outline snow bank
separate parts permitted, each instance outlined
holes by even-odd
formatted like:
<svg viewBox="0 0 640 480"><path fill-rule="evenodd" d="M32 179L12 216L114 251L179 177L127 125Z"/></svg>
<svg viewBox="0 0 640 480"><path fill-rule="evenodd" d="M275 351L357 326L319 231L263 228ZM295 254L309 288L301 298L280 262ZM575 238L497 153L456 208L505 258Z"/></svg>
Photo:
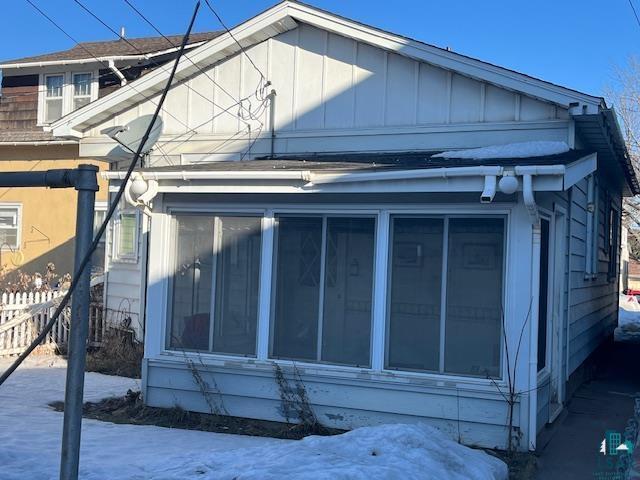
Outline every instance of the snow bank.
<svg viewBox="0 0 640 480"><path fill-rule="evenodd" d="M628 295L620 294L619 299L618 326L614 332L614 337L615 341L624 342L640 343L640 303L635 295Z"/></svg>
<svg viewBox="0 0 640 480"><path fill-rule="evenodd" d="M225 480L328 479L368 480L375 479L448 479L455 480L508 479L508 470L504 462L481 451L463 446L451 440L435 428L420 424L392 424L360 428L339 436L327 437L309 437L297 442L215 454L199 461L187 460L176 465L167 462L163 479L176 479L196 477L205 480Z"/></svg>
<svg viewBox="0 0 640 480"><path fill-rule="evenodd" d="M468 159L480 160L485 159L518 158L524 158L554 155L564 153L570 150L568 146L565 142L557 141L530 141L524 142L490 146L479 148L462 150L446 151L432 156L434 157L445 158Z"/></svg>
<svg viewBox="0 0 640 480"><path fill-rule="evenodd" d="M377 479L507 480L507 467L503 462L481 451L459 445L434 428L424 425L388 425L358 429L340 436L328 437L309 437L300 441L293 441L146 426L120 425L85 419L83 423L80 474L81 480L102 480L111 478L137 480L324 479L372 480ZM0 476L3 480L44 479L58 479L62 414L49 409L47 402L64 399L65 362L40 359L22 366L0 389ZM129 389L139 389L139 381L88 372L86 378L85 399L95 400L115 395L122 395ZM0 360L0 372L11 362Z"/></svg>

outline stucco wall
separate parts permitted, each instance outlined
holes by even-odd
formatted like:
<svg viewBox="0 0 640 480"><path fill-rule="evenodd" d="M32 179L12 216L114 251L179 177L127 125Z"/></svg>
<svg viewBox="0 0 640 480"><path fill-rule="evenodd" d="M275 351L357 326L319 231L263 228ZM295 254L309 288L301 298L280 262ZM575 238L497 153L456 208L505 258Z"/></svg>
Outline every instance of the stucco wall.
<svg viewBox="0 0 640 480"><path fill-rule="evenodd" d="M17 269L30 273L44 270L48 262L53 262L59 275L71 271L73 264L73 257L76 216L76 191L72 189L14 188L0 188L0 204L20 204L22 209L20 224L19 250L23 258L20 264L18 256L14 256L6 247L1 250L0 264L10 271ZM78 158L78 145L60 145L55 146L0 146L0 172L15 171L44 170L58 168L73 168L82 163L96 164L101 169L107 169L107 163ZM96 201L107 201L107 183L99 177L100 190L96 197Z"/></svg>

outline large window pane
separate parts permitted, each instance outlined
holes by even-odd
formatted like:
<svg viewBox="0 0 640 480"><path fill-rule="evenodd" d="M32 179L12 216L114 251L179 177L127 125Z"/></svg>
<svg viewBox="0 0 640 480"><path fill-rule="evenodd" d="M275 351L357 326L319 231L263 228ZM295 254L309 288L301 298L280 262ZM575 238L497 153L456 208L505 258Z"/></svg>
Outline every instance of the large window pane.
<svg viewBox="0 0 640 480"><path fill-rule="evenodd" d="M322 361L360 366L369 366L370 350L371 316L371 305L373 282L373 270L375 221L371 218L327 218L327 231L322 334Z"/></svg>
<svg viewBox="0 0 640 480"><path fill-rule="evenodd" d="M175 268L173 276L172 316L169 343L171 347L188 350L205 350L209 348L213 260L213 218L198 216L181 216L176 218L177 228L177 237L175 243Z"/></svg>
<svg viewBox="0 0 640 480"><path fill-rule="evenodd" d="M317 344L322 244L322 218L305 218L279 217L278 222L278 229L275 271L276 275L272 355L279 358L317 360Z"/></svg>
<svg viewBox="0 0 640 480"><path fill-rule="evenodd" d="M253 217L220 217L217 223L219 243L216 259L216 277L213 352L247 355L255 355L256 345L256 330L258 310L261 234L261 219Z"/></svg>
<svg viewBox="0 0 640 480"><path fill-rule="evenodd" d="M495 218L451 218L449 222L445 351L445 372L452 373L497 377L500 373L501 327L503 275L504 220Z"/></svg>
<svg viewBox="0 0 640 480"><path fill-rule="evenodd" d="M390 289L388 357L387 366L391 368L438 371L440 334L443 233L443 220L430 218L394 218L392 225L392 249Z"/></svg>
<svg viewBox="0 0 640 480"><path fill-rule="evenodd" d="M54 76L47 76L45 81L46 83L46 98L53 98L62 97L63 81L63 75L56 75Z"/></svg>

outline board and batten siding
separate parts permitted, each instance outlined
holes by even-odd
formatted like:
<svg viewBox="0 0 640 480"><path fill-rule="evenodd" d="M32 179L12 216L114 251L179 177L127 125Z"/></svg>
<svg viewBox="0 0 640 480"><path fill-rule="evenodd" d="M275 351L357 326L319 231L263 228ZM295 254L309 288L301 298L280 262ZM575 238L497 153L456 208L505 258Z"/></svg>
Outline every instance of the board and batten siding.
<svg viewBox="0 0 640 480"><path fill-rule="evenodd" d="M259 91L261 76L244 55L235 55L177 84L169 93L163 109L164 133L160 143L165 153L156 157L187 163L237 157L251 145L251 155L270 153L270 106L268 100L260 107L264 95L275 89L275 153L335 152L376 150L395 151L461 148L536 139L568 141L568 114L565 109L389 51L304 24L249 48L247 54L273 84L263 91ZM105 127L124 124L140 115L152 113L155 105L147 100L115 114L111 119L91 128L87 136L96 139ZM248 108L258 113L254 120L247 117ZM239 118L239 110L246 119Z"/></svg>

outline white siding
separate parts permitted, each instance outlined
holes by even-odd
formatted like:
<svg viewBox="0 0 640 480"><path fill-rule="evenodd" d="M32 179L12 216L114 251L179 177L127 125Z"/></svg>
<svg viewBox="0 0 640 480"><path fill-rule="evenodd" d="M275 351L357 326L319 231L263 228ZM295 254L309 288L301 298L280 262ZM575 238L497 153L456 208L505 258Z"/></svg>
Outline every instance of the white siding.
<svg viewBox="0 0 640 480"><path fill-rule="evenodd" d="M619 190L610 185L603 183L604 179L600 177L598 210L598 272L593 278L585 275L585 263L587 232L587 180L582 180L571 189L571 253L570 260L569 329L568 375L572 374L612 331L617 321L617 305L618 277L608 278L608 263L604 250L605 207L604 192L608 190L614 202L619 206L621 201Z"/></svg>
<svg viewBox="0 0 640 480"><path fill-rule="evenodd" d="M460 147L450 135L436 143L429 129L441 127L450 133L456 131L456 126L479 125L483 131L511 132L532 125L523 139L567 140L566 111L549 104L425 63L301 23L298 28L269 39L248 49L248 54L272 84L256 97L256 91L262 84L260 75L244 55L235 55L180 83L171 90L164 109L164 139L173 141L179 153L190 152L214 155L223 152L222 158L236 158L252 144L257 134L261 133L265 139L256 143L253 154L269 153L269 105L262 105L262 95L273 89L277 92L275 103L276 148L279 153L360 150L401 150L397 143L409 142L407 148L419 150ZM114 122L121 124L154 108L147 101L117 114ZM470 147L503 142L498 133L478 135L463 147ZM93 127L88 137L98 137L101 129L114 120ZM248 119L248 108L259 114L257 119ZM244 110L245 120L238 118L239 109ZM173 146L165 145L165 150L173 150Z"/></svg>

